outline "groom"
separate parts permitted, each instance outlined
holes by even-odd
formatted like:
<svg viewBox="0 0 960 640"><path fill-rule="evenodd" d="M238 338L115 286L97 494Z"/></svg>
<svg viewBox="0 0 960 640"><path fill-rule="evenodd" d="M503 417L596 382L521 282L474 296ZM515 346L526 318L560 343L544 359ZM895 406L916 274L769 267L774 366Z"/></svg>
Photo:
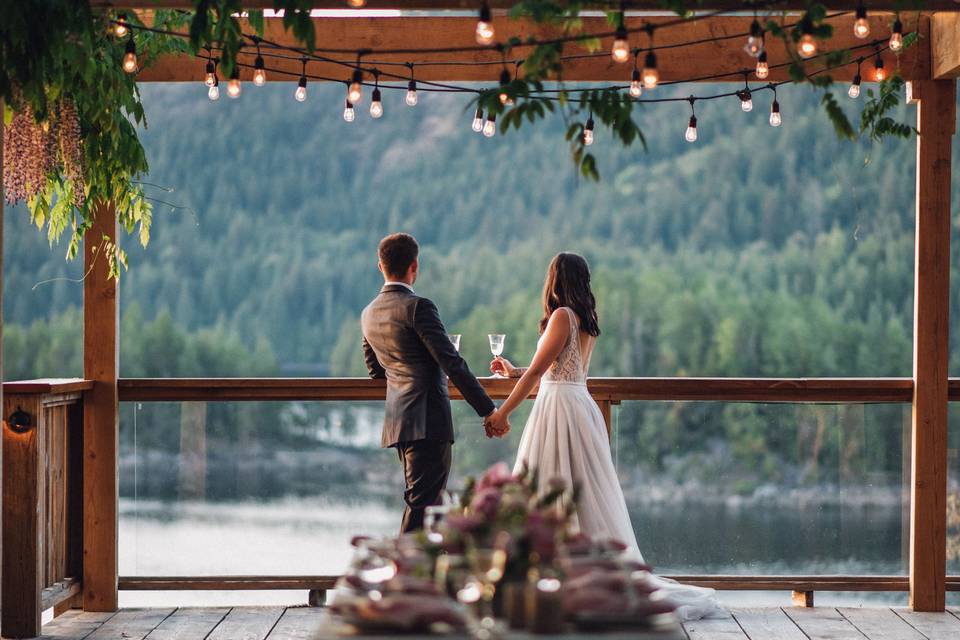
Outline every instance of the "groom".
<svg viewBox="0 0 960 640"><path fill-rule="evenodd" d="M422 529L425 507L440 503L451 465L451 447L454 440L452 419L446 376L450 378L477 414L483 417L487 436L503 436L507 431L497 432L486 426L486 419L496 407L451 343L434 302L415 294L412 287L417 278L419 269L419 246L411 234L397 233L383 238L378 247L379 267L386 282L379 294L363 311L361 317L364 356L370 377L387 379L386 407L381 446L396 448L404 470L406 489L404 496L406 505L401 528L402 533Z"/></svg>

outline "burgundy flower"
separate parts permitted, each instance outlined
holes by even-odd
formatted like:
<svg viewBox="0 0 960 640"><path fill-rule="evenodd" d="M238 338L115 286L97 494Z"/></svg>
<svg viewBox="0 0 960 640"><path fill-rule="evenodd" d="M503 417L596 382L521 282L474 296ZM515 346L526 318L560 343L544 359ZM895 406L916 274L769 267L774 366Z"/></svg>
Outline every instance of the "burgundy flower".
<svg viewBox="0 0 960 640"><path fill-rule="evenodd" d="M494 519L500 504L501 494L498 489L490 487L478 490L471 501L470 510L488 520Z"/></svg>
<svg viewBox="0 0 960 640"><path fill-rule="evenodd" d="M485 489L502 487L505 484L514 480L509 468L505 462L499 462L491 467L482 475L477 483L476 491L480 492Z"/></svg>

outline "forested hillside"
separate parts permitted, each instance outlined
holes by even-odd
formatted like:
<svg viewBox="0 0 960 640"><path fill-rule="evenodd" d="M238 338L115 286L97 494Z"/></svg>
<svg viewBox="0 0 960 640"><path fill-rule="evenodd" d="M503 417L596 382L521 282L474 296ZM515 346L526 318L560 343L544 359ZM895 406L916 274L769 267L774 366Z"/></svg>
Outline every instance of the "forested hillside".
<svg viewBox="0 0 960 640"><path fill-rule="evenodd" d="M305 104L293 101L290 86L247 87L240 100L207 101L202 85L144 86L149 127L144 136L152 173L147 179L156 201L154 238L145 253L128 243L132 263L121 284L124 317L121 371L125 375L363 374L356 319L379 285L374 249L381 235L402 229L416 235L423 246L420 292L435 299L452 330L463 334L463 351L476 371L486 368L486 333L507 332L507 355L522 361L533 352L543 270L555 251L570 250L586 254L594 269L603 333L591 366L593 375L909 376L912 311L914 142L852 143L838 141L810 88L785 88L779 93L785 125L771 129L764 100L749 115L741 112L734 99L699 104L700 141L684 143L685 105L643 105L641 117L650 147L624 149L602 133L594 146L603 179L598 185L579 180L569 159L560 118L492 141L473 133L464 97L426 94L415 109L403 106L400 91L388 94L383 119L373 120L361 109L352 125L340 119L342 88L313 86ZM7 377L79 374L79 315L81 266L62 262L63 245L50 250L19 208L7 210L5 281ZM655 457L704 433L721 434L733 423L717 411L680 421ZM178 335L179 352L216 355L160 359L170 349L162 331ZM742 437L746 457L768 457L769 448ZM658 429L665 415L652 409L635 429ZM900 435L889 434L890 451L875 454L894 463ZM860 105L843 98L852 112Z"/></svg>

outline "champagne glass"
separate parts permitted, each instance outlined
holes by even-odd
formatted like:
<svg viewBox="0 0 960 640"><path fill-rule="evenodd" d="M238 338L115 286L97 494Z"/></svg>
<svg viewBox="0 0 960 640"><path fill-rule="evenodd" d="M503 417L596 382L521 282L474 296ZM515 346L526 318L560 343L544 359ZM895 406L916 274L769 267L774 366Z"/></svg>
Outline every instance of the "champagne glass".
<svg viewBox="0 0 960 640"><path fill-rule="evenodd" d="M501 355L504 352L505 334L488 334L489 343L491 352L495 358ZM505 377L498 373L495 373L492 377Z"/></svg>
<svg viewBox="0 0 960 640"><path fill-rule="evenodd" d="M461 338L461 334L448 334L448 337L453 345L456 351L459 352Z"/></svg>

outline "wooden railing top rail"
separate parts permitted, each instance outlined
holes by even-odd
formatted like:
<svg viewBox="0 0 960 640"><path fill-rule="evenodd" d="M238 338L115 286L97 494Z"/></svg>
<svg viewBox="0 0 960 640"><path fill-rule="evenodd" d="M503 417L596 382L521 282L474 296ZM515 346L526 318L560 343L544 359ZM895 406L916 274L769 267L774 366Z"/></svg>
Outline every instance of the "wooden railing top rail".
<svg viewBox="0 0 960 640"><path fill-rule="evenodd" d="M20 381L3 382L3 394L57 394L83 392L93 388L93 381L76 378L48 378Z"/></svg>
<svg viewBox="0 0 960 640"><path fill-rule="evenodd" d="M613 402L637 400L682 401L686 400L719 401L810 403L908 403L912 400L913 382L910 378L633 378L600 377L588 379L588 388L595 399ZM384 399L385 381L362 378L169 378L165 379L122 379L118 381L119 400L124 401L280 401L301 400L324 401L374 401ZM482 377L481 382L491 397L499 400L508 396L516 380ZM451 385L450 398L461 399L459 391ZM955 391L960 399L960 380Z"/></svg>

